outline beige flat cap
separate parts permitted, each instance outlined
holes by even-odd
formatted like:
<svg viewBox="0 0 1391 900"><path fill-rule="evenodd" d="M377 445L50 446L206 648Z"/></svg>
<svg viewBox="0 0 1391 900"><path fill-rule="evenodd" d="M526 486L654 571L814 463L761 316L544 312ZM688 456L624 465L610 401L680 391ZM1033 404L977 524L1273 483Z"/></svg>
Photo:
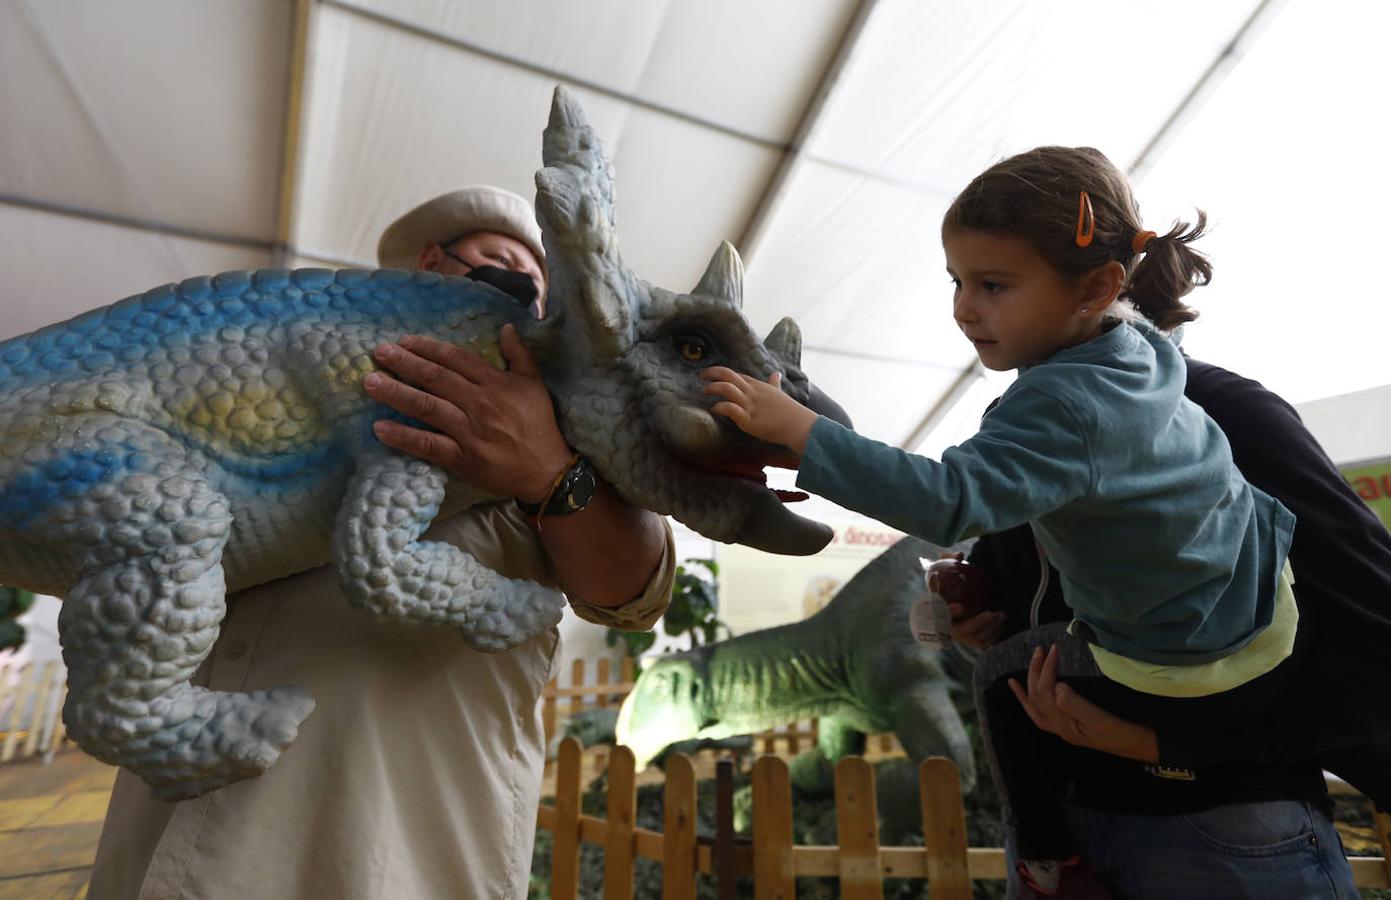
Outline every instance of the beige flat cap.
<svg viewBox="0 0 1391 900"><path fill-rule="evenodd" d="M396 220L382 234L377 251L379 263L384 268L413 269L420 253L431 243L445 244L468 234L480 231L496 232L515 238L529 247L544 267L544 252L541 235L532 204L518 194L492 186L472 186L444 194L419 205Z"/></svg>

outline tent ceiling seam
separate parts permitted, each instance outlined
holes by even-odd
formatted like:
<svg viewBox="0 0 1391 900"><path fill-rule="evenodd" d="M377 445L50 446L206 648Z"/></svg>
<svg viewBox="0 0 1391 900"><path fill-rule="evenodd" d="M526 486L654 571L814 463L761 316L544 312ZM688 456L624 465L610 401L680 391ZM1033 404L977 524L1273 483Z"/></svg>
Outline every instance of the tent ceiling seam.
<svg viewBox="0 0 1391 900"><path fill-rule="evenodd" d="M898 448L914 452L967 394L974 385L985 377L983 366L978 359L972 361L969 366L961 370L956 380L937 400L914 429L898 444Z"/></svg>
<svg viewBox="0 0 1391 900"><path fill-rule="evenodd" d="M299 182L303 163L301 151L304 141L305 124L304 111L306 99L306 62L312 26L313 0L295 0L292 16L292 34L287 75L285 116L282 120L280 174L278 189L274 265L284 265L288 260L288 252L296 237L299 206Z"/></svg>
<svg viewBox="0 0 1391 900"><path fill-rule="evenodd" d="M30 3L26 0L19 7L22 14L27 16L30 29L36 43L76 107L83 121L91 131L121 181L117 186L123 188L134 205L146 208L150 206L131 167L126 161L97 111L97 104L91 102L76 80L73 73ZM176 267L184 262L175 248L163 242L160 247Z"/></svg>
<svg viewBox="0 0 1391 900"><path fill-rule="evenodd" d="M117 213L109 212L0 192L0 205L29 209L67 217L130 228L158 234L212 243L240 246L272 251L277 248L276 240L236 235L179 225Z"/></svg>
<svg viewBox="0 0 1391 900"><path fill-rule="evenodd" d="M793 175L806 156L806 148L827 107L830 96L861 39L878 0L859 0L831 57L824 68L775 169L756 202L739 237L737 246L747 266L750 262L789 186Z"/></svg>
<svg viewBox="0 0 1391 900"><path fill-rule="evenodd" d="M1220 84L1245 55L1288 0L1260 0L1233 36L1222 48L1191 88L1173 109L1127 169L1127 174L1134 180L1141 180L1157 162Z"/></svg>
<svg viewBox="0 0 1391 900"><path fill-rule="evenodd" d="M514 67L662 115L771 150L787 153L792 149L792 144L769 139L689 113L555 69L488 48L402 19L362 7L347 0L318 0L319 4L431 41L444 44L502 64ZM803 158L830 168L877 182L939 197L942 191L931 186L906 181L847 163L806 154ZM878 0L862 0L862 6L871 5Z"/></svg>
<svg viewBox="0 0 1391 900"><path fill-rule="evenodd" d="M886 363L923 369L940 370L956 372L961 371L959 366L931 362L912 358L879 355L846 349L806 344L802 349L804 353L811 352L831 356L856 359L878 363Z"/></svg>
<svg viewBox="0 0 1391 900"><path fill-rule="evenodd" d="M481 57L558 81L713 131L767 148L785 150L785 144L658 103L560 70L545 66L450 35L445 34L412 22L362 7L346 0L319 0L323 5L432 41L445 44Z"/></svg>

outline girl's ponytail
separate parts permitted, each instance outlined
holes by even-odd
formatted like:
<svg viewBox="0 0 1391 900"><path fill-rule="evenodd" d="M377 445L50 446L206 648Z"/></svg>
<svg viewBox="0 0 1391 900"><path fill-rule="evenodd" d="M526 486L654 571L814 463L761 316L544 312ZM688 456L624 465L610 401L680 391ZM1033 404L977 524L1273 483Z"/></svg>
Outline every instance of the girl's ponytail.
<svg viewBox="0 0 1391 900"><path fill-rule="evenodd" d="M1198 312L1183 303L1182 299L1195 287L1209 284L1212 274L1212 265L1205 255L1188 246L1205 233L1207 222L1206 214L1199 209L1196 224L1190 227L1188 223L1178 222L1165 234L1152 237L1142 246L1143 255L1132 266L1120 297L1130 300L1141 312L1161 329L1167 331L1197 318Z"/></svg>

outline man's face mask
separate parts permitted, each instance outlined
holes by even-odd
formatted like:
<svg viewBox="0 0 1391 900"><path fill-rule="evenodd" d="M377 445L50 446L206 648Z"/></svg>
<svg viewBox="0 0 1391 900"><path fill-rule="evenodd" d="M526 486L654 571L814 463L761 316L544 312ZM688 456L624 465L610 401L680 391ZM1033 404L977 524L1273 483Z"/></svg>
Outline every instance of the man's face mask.
<svg viewBox="0 0 1391 900"><path fill-rule="evenodd" d="M501 290L511 296L521 305L527 308L534 318L541 318L542 313L535 282L529 275L495 266L472 266L466 277L488 284Z"/></svg>

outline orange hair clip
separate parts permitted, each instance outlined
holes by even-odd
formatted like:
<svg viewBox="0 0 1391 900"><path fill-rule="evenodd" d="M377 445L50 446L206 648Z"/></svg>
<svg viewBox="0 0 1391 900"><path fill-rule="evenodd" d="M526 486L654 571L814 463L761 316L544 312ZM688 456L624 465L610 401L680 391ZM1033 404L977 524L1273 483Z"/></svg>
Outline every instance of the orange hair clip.
<svg viewBox="0 0 1391 900"><path fill-rule="evenodd" d="M1075 240L1077 246L1084 248L1092 243L1095 231L1095 219L1090 199L1087 191L1080 191L1078 216Z"/></svg>
<svg viewBox="0 0 1391 900"><path fill-rule="evenodd" d="M1149 241L1157 236L1156 232L1145 230L1137 232L1132 241L1132 251L1137 254L1143 252Z"/></svg>

